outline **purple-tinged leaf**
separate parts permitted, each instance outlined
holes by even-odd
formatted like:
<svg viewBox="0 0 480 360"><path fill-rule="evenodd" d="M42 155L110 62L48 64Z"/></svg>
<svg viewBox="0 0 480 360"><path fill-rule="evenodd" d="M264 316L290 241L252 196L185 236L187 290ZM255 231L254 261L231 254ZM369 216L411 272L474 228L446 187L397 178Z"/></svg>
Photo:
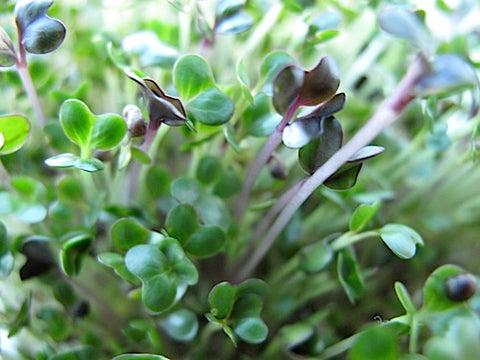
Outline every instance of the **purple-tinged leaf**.
<svg viewBox="0 0 480 360"><path fill-rule="evenodd" d="M274 81L273 104L278 113L284 114L293 103L297 100L303 85L305 76L305 72L300 68L294 65L289 65L279 72Z"/></svg>
<svg viewBox="0 0 480 360"><path fill-rule="evenodd" d="M191 127L180 99L166 95L156 82L150 78L142 78L130 69L126 67L125 72L127 76L141 86L144 95L147 103L147 107L150 120L149 124L149 128L155 130L163 123L172 126L178 126L186 124Z"/></svg>
<svg viewBox="0 0 480 360"><path fill-rule="evenodd" d="M46 15L47 9L52 6L54 0L19 0L15 7L15 17L22 44L28 52L36 54L46 54L58 48L62 43L66 34L66 29L62 22L57 19L52 18Z"/></svg>
<svg viewBox="0 0 480 360"><path fill-rule="evenodd" d="M357 179L363 163L347 163L343 165L332 175L324 182L324 185L331 189L336 190L346 190L352 187L356 184Z"/></svg>
<svg viewBox="0 0 480 360"><path fill-rule="evenodd" d="M299 162L304 171L311 175L321 166L341 147L343 138L343 133L340 122L334 117L329 117L322 120L321 123L322 130L320 136L315 140L303 147L299 151Z"/></svg>
<svg viewBox="0 0 480 360"><path fill-rule="evenodd" d="M318 138L321 133L322 128L321 124L323 118L319 117L303 117L305 118L298 119L289 125L285 127L285 128L282 134L282 140L285 145L286 146L294 149L303 147L315 139Z"/></svg>
<svg viewBox="0 0 480 360"><path fill-rule="evenodd" d="M317 105L329 99L335 95L340 83L339 70L334 60L331 57L327 56L321 59L315 68L310 71L305 73L304 81L299 96L299 101L300 105L310 106Z"/></svg>
<svg viewBox="0 0 480 360"><path fill-rule="evenodd" d="M332 115L342 110L345 104L346 100L346 93L339 93L332 98L316 107L310 114L305 117L315 116L316 117L327 117Z"/></svg>

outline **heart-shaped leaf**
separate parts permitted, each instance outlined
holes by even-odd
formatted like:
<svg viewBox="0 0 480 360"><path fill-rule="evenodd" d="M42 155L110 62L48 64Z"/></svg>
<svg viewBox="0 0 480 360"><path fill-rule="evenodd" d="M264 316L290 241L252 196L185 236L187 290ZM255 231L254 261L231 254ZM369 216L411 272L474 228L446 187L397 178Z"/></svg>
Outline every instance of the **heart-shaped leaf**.
<svg viewBox="0 0 480 360"><path fill-rule="evenodd" d="M66 35L66 29L62 22L57 19L52 18L46 15L48 8L52 6L54 0L19 0L15 7L15 17L22 44L28 52L36 54L43 54L51 52L61 45Z"/></svg>
<svg viewBox="0 0 480 360"><path fill-rule="evenodd" d="M422 96L426 96L450 93L467 87L478 86L478 80L474 68L466 61L457 55L449 54L444 54L435 58L431 64L432 68L431 72L422 77L415 87L415 91Z"/></svg>
<svg viewBox="0 0 480 360"><path fill-rule="evenodd" d="M311 175L333 155L342 145L343 133L340 122L334 117L329 117L321 120L321 129L320 136L315 140L300 149L298 154L301 167L309 174Z"/></svg>
<svg viewBox="0 0 480 360"><path fill-rule="evenodd" d="M154 312L160 312L169 308L175 301L177 293L177 287L173 278L165 273L163 273L149 278L143 281L142 296L142 301L148 309Z"/></svg>
<svg viewBox="0 0 480 360"><path fill-rule="evenodd" d="M20 149L26 142L28 138L30 131L30 125L27 119L20 115L6 115L4 116L0 116L0 133L3 138L3 146L0 146L0 155L4 155L12 153Z"/></svg>
<svg viewBox="0 0 480 360"><path fill-rule="evenodd" d="M453 265L443 265L432 272L424 284L423 293L424 302L422 309L432 312L446 311L454 307L461 306L462 303L456 302L448 298L446 287L446 281L453 276L464 273L464 270L457 266Z"/></svg>
<svg viewBox="0 0 480 360"><path fill-rule="evenodd" d="M410 259L415 255L417 246L423 246L423 239L416 231L409 227L404 225L391 223L384 226L378 230L380 236L385 243L399 258L406 259Z"/></svg>
<svg viewBox="0 0 480 360"><path fill-rule="evenodd" d="M331 57L327 56L322 58L314 69L305 73L304 81L299 96L299 105L310 106L319 104L333 97L338 89L340 83L339 70L334 60Z"/></svg>
<svg viewBox="0 0 480 360"><path fill-rule="evenodd" d="M0 67L7 67L15 64L17 59L15 50L11 41L8 35L2 27L0 27Z"/></svg>
<svg viewBox="0 0 480 360"><path fill-rule="evenodd" d="M429 54L431 47L431 41L425 27L415 14L401 7L392 6L386 8L381 11L378 20L379 26L385 31L397 37L405 39L412 45L426 53Z"/></svg>
<svg viewBox="0 0 480 360"><path fill-rule="evenodd" d="M82 152L82 159L86 160L94 149L107 150L119 144L127 132L127 127L125 122L121 116L114 114L105 114L98 116L92 114L88 106L79 100L73 99L69 99L62 104L60 111L60 122L63 130L69 139L80 147ZM78 167L88 171L92 171L88 165L80 166Z"/></svg>

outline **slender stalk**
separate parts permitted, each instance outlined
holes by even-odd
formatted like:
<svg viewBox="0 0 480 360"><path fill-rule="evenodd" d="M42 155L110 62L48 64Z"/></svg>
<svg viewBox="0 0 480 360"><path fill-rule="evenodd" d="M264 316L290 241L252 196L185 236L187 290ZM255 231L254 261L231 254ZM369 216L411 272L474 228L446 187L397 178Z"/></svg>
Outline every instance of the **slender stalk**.
<svg viewBox="0 0 480 360"><path fill-rule="evenodd" d="M21 31L18 27L18 44L19 50L17 56L16 62L15 64L19 75L28 98L32 106L39 127L42 128L45 126L46 122L37 92L34 86L28 67L26 56L26 51L21 41L22 37Z"/></svg>
<svg viewBox="0 0 480 360"><path fill-rule="evenodd" d="M423 59L418 57L409 70L392 95L392 96L382 103L376 112L360 130L309 178L305 182L288 204L284 208L270 229L261 245L252 256L249 261L244 267L240 275L242 279L248 277L265 256L277 237L298 209L314 191L320 185L346 162L353 155L363 147L367 145L388 126L398 119L401 113L414 98L413 91L414 86L426 72L426 65Z"/></svg>
<svg viewBox="0 0 480 360"><path fill-rule="evenodd" d="M295 100L287 111L282 119L268 139L264 146L251 165L245 181L244 182L234 215L237 220L241 218L246 210L250 194L254 184L259 174L263 167L268 161L271 155L280 144L282 140L282 134L284 129L290 121L298 108L298 104Z"/></svg>
<svg viewBox="0 0 480 360"><path fill-rule="evenodd" d="M0 184L3 184L7 189L11 189L11 181L10 176L8 172L4 166L0 158Z"/></svg>

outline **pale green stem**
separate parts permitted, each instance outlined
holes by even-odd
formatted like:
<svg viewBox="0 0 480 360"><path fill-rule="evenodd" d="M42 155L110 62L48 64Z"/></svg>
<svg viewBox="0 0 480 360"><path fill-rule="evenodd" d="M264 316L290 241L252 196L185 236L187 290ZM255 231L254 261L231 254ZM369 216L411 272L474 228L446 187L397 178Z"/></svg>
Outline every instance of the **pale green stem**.
<svg viewBox="0 0 480 360"><path fill-rule="evenodd" d="M367 145L387 127L397 120L402 112L410 102L414 99L413 90L414 86L425 73L426 69L423 59L417 58L395 91L379 108L370 120L342 147L309 178L307 179L303 185L288 204L284 208L270 229L261 245L252 256L249 261L242 270L240 277L244 278L248 277L265 256L277 237L288 223L298 209L314 191L318 187L354 155L358 150Z"/></svg>
<svg viewBox="0 0 480 360"><path fill-rule="evenodd" d="M348 232L344 234L330 243L330 248L334 251L338 251L344 248L354 244L365 239L379 236L378 230L372 230L357 234L353 232Z"/></svg>

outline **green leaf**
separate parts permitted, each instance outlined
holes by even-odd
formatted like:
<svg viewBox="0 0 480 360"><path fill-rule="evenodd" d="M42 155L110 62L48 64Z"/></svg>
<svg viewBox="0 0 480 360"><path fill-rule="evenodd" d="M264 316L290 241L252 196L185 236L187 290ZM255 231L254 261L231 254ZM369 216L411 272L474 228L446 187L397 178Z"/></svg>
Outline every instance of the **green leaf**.
<svg viewBox="0 0 480 360"><path fill-rule="evenodd" d="M178 52L176 49L161 42L155 32L148 30L143 30L131 34L125 37L122 41L122 49L128 54L139 55L141 67L156 66L167 68L171 68L178 57Z"/></svg>
<svg viewBox="0 0 480 360"><path fill-rule="evenodd" d="M67 137L73 142L80 146L81 149L88 149L90 141L92 130L94 126L95 119L88 106L79 100L73 99L68 99L61 105L59 118L62 128Z"/></svg>
<svg viewBox="0 0 480 360"><path fill-rule="evenodd" d="M30 319L31 297L31 293L23 302L15 318L9 327L8 338L12 337L18 333L22 328L28 326L30 323Z"/></svg>
<svg viewBox="0 0 480 360"><path fill-rule="evenodd" d="M30 125L27 119L20 115L5 115L0 117L0 133L3 138L3 146L0 146L0 155L4 155L12 153L20 149L26 142L28 138L30 131Z"/></svg>
<svg viewBox="0 0 480 360"><path fill-rule="evenodd" d="M224 245L226 240L226 236L224 231L220 227L216 226L203 226L194 233L185 244L185 249L191 254L197 257L210 257L216 254L221 251Z"/></svg>
<svg viewBox="0 0 480 360"><path fill-rule="evenodd" d="M142 282L165 271L166 261L165 256L156 245L142 244L130 248L126 254L125 259L125 264L128 270L133 274L139 277L142 281Z"/></svg>
<svg viewBox="0 0 480 360"><path fill-rule="evenodd" d="M384 326L376 326L361 332L350 350L348 356L348 360L363 360L367 359L372 360L399 360L399 354L397 342L397 337L394 331L388 327Z"/></svg>
<svg viewBox="0 0 480 360"><path fill-rule="evenodd" d="M218 226L227 232L230 224L230 214L228 209L224 201L217 197L212 195L206 195L201 198L197 204L195 204L195 208L197 211L200 218L204 225L213 225Z"/></svg>
<svg viewBox="0 0 480 360"><path fill-rule="evenodd" d="M225 199L231 197L241 191L242 185L242 181L239 177L237 173L231 168L227 168L220 177L216 183L213 189L213 193L218 196Z"/></svg>
<svg viewBox="0 0 480 360"><path fill-rule="evenodd" d="M289 325L283 326L279 331L280 340L283 346L287 349L291 349L309 340L313 336L315 331L313 325L306 322L299 322Z"/></svg>
<svg viewBox="0 0 480 360"><path fill-rule="evenodd" d="M218 177L222 170L221 163L219 158L215 156L208 155L202 158L201 158L198 164L196 172L196 176L198 180L203 184L209 184L213 182Z"/></svg>
<svg viewBox="0 0 480 360"><path fill-rule="evenodd" d="M379 235L392 252L400 258L405 259L411 259L415 254L417 245L423 246L423 239L416 231L409 227L401 224L388 224L378 230Z"/></svg>
<svg viewBox="0 0 480 360"><path fill-rule="evenodd" d="M397 297L404 308L407 314L414 314L416 311L416 309L411 298L409 293L404 284L398 281L394 283L394 286Z"/></svg>
<svg viewBox="0 0 480 360"><path fill-rule="evenodd" d="M338 253L337 266L337 272L339 280L350 302L353 303L360 298L363 293L363 287L364 289L363 281L359 273L357 268L357 264L353 254L350 250L345 249Z"/></svg>
<svg viewBox="0 0 480 360"><path fill-rule="evenodd" d="M244 318L259 317L261 313L263 306L263 302L260 296L256 294L241 294L238 291L238 298L235 303L233 311L230 316L230 318L234 318L239 319Z"/></svg>
<svg viewBox="0 0 480 360"><path fill-rule="evenodd" d="M124 137L127 132L127 126L125 120L121 116L114 114L104 114L99 116L95 116L91 137L91 146L97 149L103 150L107 150L117 146Z"/></svg>
<svg viewBox="0 0 480 360"><path fill-rule="evenodd" d="M255 317L250 318L244 318L240 320L234 328L235 334L239 336L242 340L248 343L254 344L258 344L263 342L267 338L268 332L268 328L261 318Z"/></svg>
<svg viewBox="0 0 480 360"><path fill-rule="evenodd" d="M322 120L322 124L323 132L318 138L300 149L298 154L299 158L299 162L303 170L311 175L333 155L342 145L343 133L340 122L334 117L329 117Z"/></svg>
<svg viewBox="0 0 480 360"><path fill-rule="evenodd" d="M180 177L175 180L171 185L171 192L173 197L181 203L188 203L193 204L199 199L203 192L201 185L194 179L187 177Z"/></svg>
<svg viewBox="0 0 480 360"><path fill-rule="evenodd" d="M50 157L44 161L47 166L54 167L63 168L72 167L76 164L79 159L79 157L73 154L69 153L63 153L65 154L61 154Z"/></svg>
<svg viewBox="0 0 480 360"><path fill-rule="evenodd" d="M36 315L37 318L44 321L45 330L52 339L56 341L62 341L66 339L69 334L70 327L70 323L63 312L55 308L51 307L44 307L38 311Z"/></svg>
<svg viewBox="0 0 480 360"><path fill-rule="evenodd" d="M243 120L242 124L250 136L260 137L269 136L274 130L281 120L281 116L274 112L271 112L270 103L270 98L263 93L258 93L254 99L254 103L249 105L245 110L243 114Z"/></svg>
<svg viewBox="0 0 480 360"><path fill-rule="evenodd" d="M186 242L191 235L195 232L198 226L197 214L192 206L188 204L180 204L172 209L168 214L166 220L166 228L169 235L179 240L182 244Z"/></svg>
<svg viewBox="0 0 480 360"><path fill-rule="evenodd" d="M324 185L334 190L344 190L348 189L352 187L356 184L357 178L362 166L362 163L357 163L353 164L347 163L343 165L332 175L324 182Z"/></svg>
<svg viewBox="0 0 480 360"><path fill-rule="evenodd" d="M52 18L46 15L48 8L53 4L53 0L19 0L15 7L15 15L16 23L20 31L22 44L28 52L36 54L43 54L51 52L61 45L66 35L66 29L62 22L57 19Z"/></svg>
<svg viewBox="0 0 480 360"><path fill-rule="evenodd" d="M14 65L16 61L16 53L12 43L8 35L2 27L0 27L0 67L6 67Z"/></svg>
<svg viewBox="0 0 480 360"><path fill-rule="evenodd" d="M192 115L195 120L207 125L220 125L229 121L233 114L234 110L234 104L230 97L216 87L212 87L196 96L187 103L186 108L188 112Z"/></svg>
<svg viewBox="0 0 480 360"><path fill-rule="evenodd" d="M14 263L14 259L10 250L10 247L7 236L7 229L4 224L4 223L0 221L0 279L5 278L10 274L13 269Z"/></svg>
<svg viewBox="0 0 480 360"><path fill-rule="evenodd" d="M428 54L429 54L432 43L426 30L425 27L416 15L403 8L396 6L392 6L384 8L380 13L378 22L381 29L397 37L405 39L412 45Z"/></svg>
<svg viewBox="0 0 480 360"><path fill-rule="evenodd" d="M146 229L141 225L137 222L131 219L124 218L120 219L113 224L111 231L111 236L113 244L120 250L128 250L134 246L147 243L148 239L150 236L150 231Z"/></svg>
<svg viewBox="0 0 480 360"><path fill-rule="evenodd" d="M453 301L448 297L446 289L446 281L452 276L460 274L464 272L460 267L452 265L443 265L432 272L424 284L423 293L423 297L424 301L422 309L423 309L429 312L436 312L445 311L458 306L463 303Z"/></svg>
<svg viewBox="0 0 480 360"><path fill-rule="evenodd" d="M281 70L289 65L291 65L295 62L293 58L287 53L283 51L278 50L271 53L266 56L261 66L261 73L263 80L263 84L268 84L272 82L277 75Z"/></svg>
<svg viewBox="0 0 480 360"><path fill-rule="evenodd" d="M115 273L117 274L125 280L136 285L140 284L139 279L128 270L125 264L124 257L117 253L109 252L100 253L97 257L98 261L106 266L110 267L110 268L114 269Z"/></svg>
<svg viewBox="0 0 480 360"><path fill-rule="evenodd" d="M333 259L334 254L331 248L323 241L319 241L317 242L306 246L301 249L300 254L300 268L304 271L308 273L314 273L322 271L325 267L329 265Z"/></svg>
<svg viewBox="0 0 480 360"><path fill-rule="evenodd" d="M143 282L142 295L142 302L144 303L145 307L154 312L160 312L165 310L172 306L175 300L177 293L177 286L173 278L165 273L164 273L150 277Z"/></svg>
<svg viewBox="0 0 480 360"><path fill-rule="evenodd" d="M242 59L237 62L236 71L237 80L240 85L240 87L244 96L250 104L253 104L254 100L253 96L250 90L250 83L247 71L246 72L244 60Z"/></svg>
<svg viewBox="0 0 480 360"><path fill-rule="evenodd" d="M227 282L223 282L214 286L210 292L208 298L210 308L210 312L218 319L224 319L229 315L233 308L237 295L237 289L233 286Z"/></svg>
<svg viewBox="0 0 480 360"><path fill-rule="evenodd" d="M144 353L146 354L141 353L143 354L125 354L114 357L112 360L171 360L168 358L160 355L148 354Z"/></svg>
<svg viewBox="0 0 480 360"><path fill-rule="evenodd" d="M451 93L456 91L475 86L479 86L477 76L473 67L465 60L457 55L449 54L444 54L435 58L431 64L432 68L431 72L422 77L415 87L415 91L422 96L442 95Z"/></svg>
<svg viewBox="0 0 480 360"><path fill-rule="evenodd" d="M289 65L280 71L274 80L273 97L272 101L276 110L279 114L283 114L292 106L295 101L297 101L303 85L305 76L305 72L300 68L294 65Z"/></svg>
<svg viewBox="0 0 480 360"><path fill-rule="evenodd" d="M165 332L171 337L176 340L182 342L189 342L193 340L197 334L199 326L198 321L196 316L193 312L186 309L180 309L170 314L164 319L160 320L160 325Z"/></svg>
<svg viewBox="0 0 480 360"><path fill-rule="evenodd" d="M146 183L147 189L149 194L155 198L158 198L168 193L170 188L171 178L170 174L163 168L155 166L157 167L151 167L148 171L146 177Z"/></svg>
<svg viewBox="0 0 480 360"><path fill-rule="evenodd" d="M187 100L204 91L215 87L215 84L212 72L206 60L197 55L186 55L177 60L174 69L174 84L181 98Z"/></svg>
<svg viewBox="0 0 480 360"><path fill-rule="evenodd" d="M59 180L57 184L57 189L60 200L66 202L79 203L83 201L84 194L82 185L80 181L76 178L67 176Z"/></svg>
<svg viewBox="0 0 480 360"><path fill-rule="evenodd" d="M23 253L27 259L25 263L20 269L19 275L22 281L47 273L50 269L54 268L56 264L47 241L48 239L32 237L34 238L30 238L24 239L20 249L21 253Z"/></svg>
<svg viewBox="0 0 480 360"><path fill-rule="evenodd" d="M348 162L356 162L363 161L376 156L383 152L384 148L380 146L366 146L362 148L349 158Z"/></svg>
<svg viewBox="0 0 480 360"><path fill-rule="evenodd" d="M381 204L381 201L377 201L371 205L367 204L362 204L357 207L352 215L350 219L349 227L351 231L355 232L359 232L363 230L368 223L374 218L380 208Z"/></svg>
<svg viewBox="0 0 480 360"><path fill-rule="evenodd" d="M88 172L95 172L103 170L104 166L104 164L99 160L95 158L87 159L83 159L79 158L74 162L73 167L74 167L80 170L82 170Z"/></svg>
<svg viewBox="0 0 480 360"><path fill-rule="evenodd" d="M299 96L299 105L310 106L319 104L333 97L338 89L340 83L339 72L338 68L334 60L328 56L324 56L319 62L315 68L305 73L303 84Z"/></svg>
<svg viewBox="0 0 480 360"><path fill-rule="evenodd" d="M66 275L71 276L79 274L81 267L83 258L89 251L93 241L93 237L90 233L76 235L69 239L63 244L61 254L61 264L62 268Z"/></svg>

